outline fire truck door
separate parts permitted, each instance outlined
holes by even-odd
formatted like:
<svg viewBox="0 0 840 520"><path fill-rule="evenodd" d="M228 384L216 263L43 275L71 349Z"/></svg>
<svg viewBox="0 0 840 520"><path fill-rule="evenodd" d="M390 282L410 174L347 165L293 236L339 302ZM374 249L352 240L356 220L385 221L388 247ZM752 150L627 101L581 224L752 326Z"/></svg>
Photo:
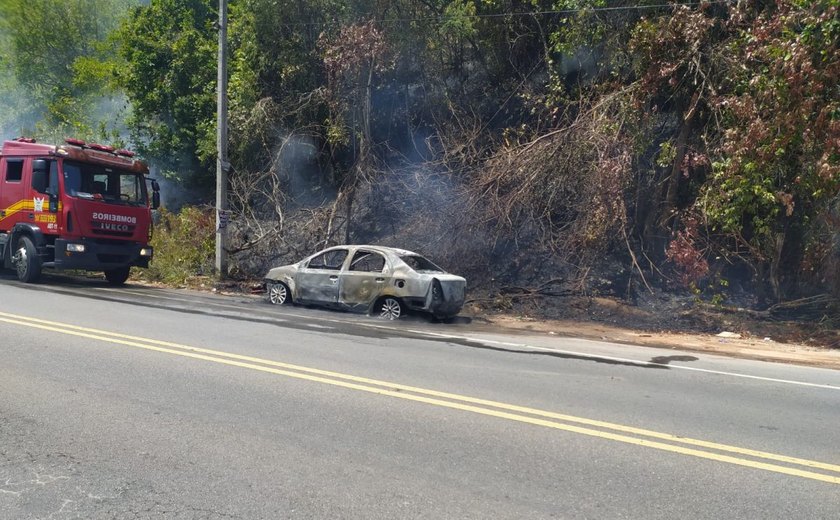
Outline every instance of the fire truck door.
<svg viewBox="0 0 840 520"><path fill-rule="evenodd" d="M28 191L25 176L25 159L13 158L3 158L0 164L0 231L6 231L10 229L18 222L27 222L32 202L27 198Z"/></svg>

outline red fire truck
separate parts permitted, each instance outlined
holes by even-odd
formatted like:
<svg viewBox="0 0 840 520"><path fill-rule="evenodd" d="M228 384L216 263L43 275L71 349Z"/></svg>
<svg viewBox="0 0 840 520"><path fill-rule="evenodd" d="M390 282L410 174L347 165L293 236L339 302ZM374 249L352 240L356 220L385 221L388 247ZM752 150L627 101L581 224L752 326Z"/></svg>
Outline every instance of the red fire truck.
<svg viewBox="0 0 840 520"><path fill-rule="evenodd" d="M134 158L133 152L68 138L62 146L36 143L33 139L21 138L4 142L0 154L0 260L4 268L13 268L22 282L37 282L43 269L102 271L110 284L121 285L128 277L131 266L147 267L154 251L149 244L152 232L151 209L159 206L160 198L158 182L148 178L148 165ZM147 184L151 186L151 196Z"/></svg>

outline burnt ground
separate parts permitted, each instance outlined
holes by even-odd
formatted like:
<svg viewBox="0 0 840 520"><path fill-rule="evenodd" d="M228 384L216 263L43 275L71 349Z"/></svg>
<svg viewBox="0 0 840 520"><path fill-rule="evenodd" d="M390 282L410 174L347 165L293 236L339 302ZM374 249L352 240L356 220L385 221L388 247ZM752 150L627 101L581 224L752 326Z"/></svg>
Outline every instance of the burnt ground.
<svg viewBox="0 0 840 520"><path fill-rule="evenodd" d="M724 355L827 367L840 368L840 329L825 319L818 321L778 320L756 311L712 305L686 297L665 294L633 304L617 298L572 296L553 297L533 296L512 301L507 298L478 298L466 305L462 314L476 321L521 330L638 345L713 352Z"/></svg>
<svg viewBox="0 0 840 520"><path fill-rule="evenodd" d="M664 294L636 304L612 297L561 296L557 297L536 295L516 301L476 298L466 306L465 313L475 318L501 319L505 316L531 321L567 321L597 324L648 333L683 333L707 335L728 332L739 334L745 338L762 338L769 337L778 342L806 344L815 347L840 350L840 330L824 315L821 320L787 320L775 318L766 313L739 308L713 305L689 298Z"/></svg>

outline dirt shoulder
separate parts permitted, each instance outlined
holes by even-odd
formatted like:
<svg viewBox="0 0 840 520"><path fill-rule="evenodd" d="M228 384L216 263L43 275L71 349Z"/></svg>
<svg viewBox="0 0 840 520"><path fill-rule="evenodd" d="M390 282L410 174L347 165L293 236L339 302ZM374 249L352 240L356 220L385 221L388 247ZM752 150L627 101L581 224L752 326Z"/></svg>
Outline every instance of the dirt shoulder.
<svg viewBox="0 0 840 520"><path fill-rule="evenodd" d="M740 358L840 369L840 330L823 327L818 324L756 320L744 315L688 308L672 309L646 309L605 298L572 298L556 303L565 308L561 311L546 309L545 305L523 306L505 311L492 311L483 305L468 305L462 313L476 321L500 327L543 334L607 341L618 343L704 352ZM548 311L562 317L556 318L545 316Z"/></svg>

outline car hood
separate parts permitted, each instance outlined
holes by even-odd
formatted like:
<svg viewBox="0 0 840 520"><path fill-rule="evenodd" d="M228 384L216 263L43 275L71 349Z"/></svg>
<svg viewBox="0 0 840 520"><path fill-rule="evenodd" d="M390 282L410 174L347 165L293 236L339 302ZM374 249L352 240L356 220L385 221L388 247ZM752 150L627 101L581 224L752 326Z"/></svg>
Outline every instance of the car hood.
<svg viewBox="0 0 840 520"><path fill-rule="evenodd" d="M299 268L299 264L291 264L287 265L276 267L269 270L265 277L267 279L276 280L280 280L293 275Z"/></svg>

